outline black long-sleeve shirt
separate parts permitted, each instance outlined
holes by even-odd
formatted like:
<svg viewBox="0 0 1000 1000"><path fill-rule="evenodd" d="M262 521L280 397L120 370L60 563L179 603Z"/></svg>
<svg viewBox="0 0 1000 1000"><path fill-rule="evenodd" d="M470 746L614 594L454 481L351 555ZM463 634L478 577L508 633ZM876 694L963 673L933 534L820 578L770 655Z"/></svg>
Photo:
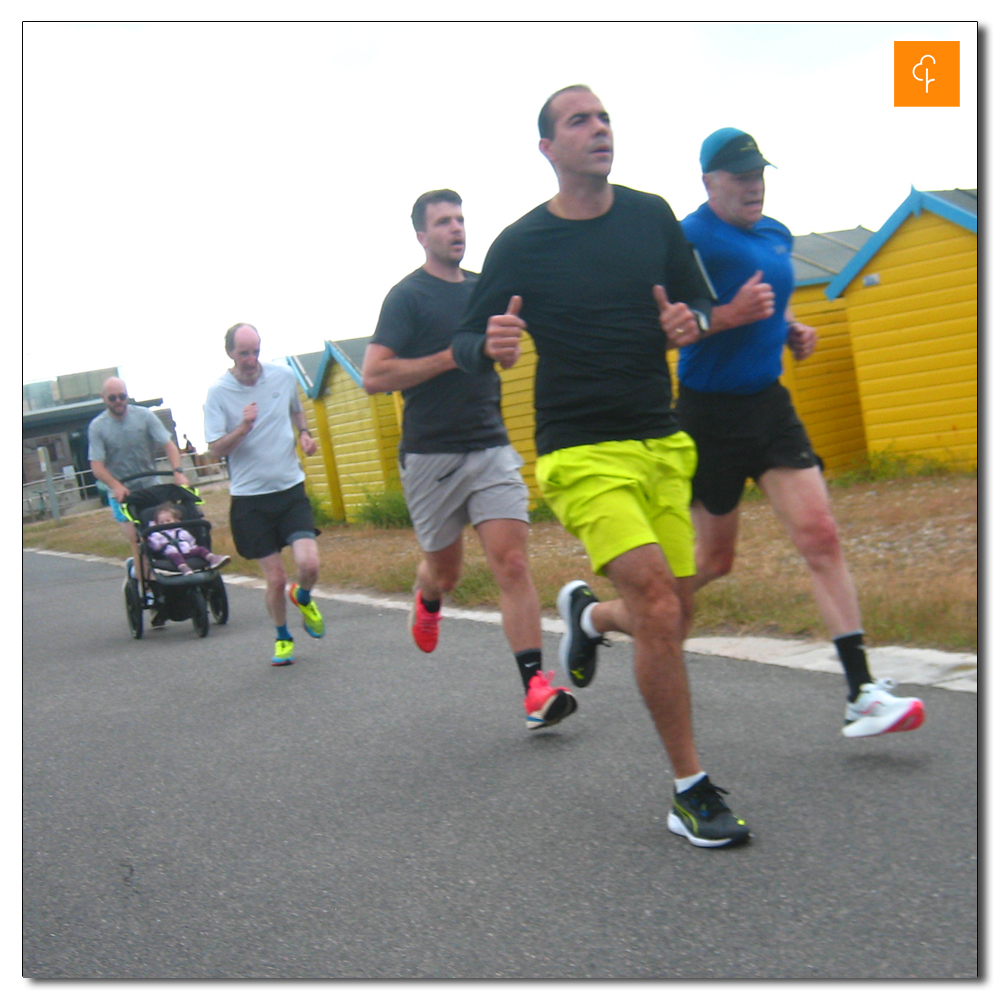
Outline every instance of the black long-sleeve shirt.
<svg viewBox="0 0 1000 1000"><path fill-rule="evenodd" d="M488 370L494 362L482 353L489 316L504 313L513 294L523 297L521 315L536 346L538 361L535 384L536 440L539 455L563 448L606 441L664 437L679 429L671 405L672 390L664 336L652 290L657 283L665 286L670 302L682 302L709 315L713 294L669 205L658 196L615 185L613 206L605 215L584 221L558 218L542 204L503 231L488 252L480 279L452 342L456 365L468 372Z"/></svg>

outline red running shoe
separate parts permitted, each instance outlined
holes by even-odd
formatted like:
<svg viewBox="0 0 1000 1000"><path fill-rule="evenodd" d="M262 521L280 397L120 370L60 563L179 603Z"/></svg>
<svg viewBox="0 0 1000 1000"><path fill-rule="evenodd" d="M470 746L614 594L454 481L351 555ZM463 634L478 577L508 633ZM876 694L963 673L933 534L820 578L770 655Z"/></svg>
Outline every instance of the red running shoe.
<svg viewBox="0 0 1000 1000"><path fill-rule="evenodd" d="M415 595L414 602L410 612L409 623L412 635L418 648L427 653L432 652L437 646L439 635L439 627L441 616L440 610L434 613L428 611L424 606L421 595L421 591L417 589Z"/></svg>
<svg viewBox="0 0 1000 1000"><path fill-rule="evenodd" d="M560 722L576 710L577 704L575 696L565 687L552 688L551 682L555 674L554 670L544 674L540 670L530 679L528 691L525 697L526 723L527 728L534 729L552 726Z"/></svg>

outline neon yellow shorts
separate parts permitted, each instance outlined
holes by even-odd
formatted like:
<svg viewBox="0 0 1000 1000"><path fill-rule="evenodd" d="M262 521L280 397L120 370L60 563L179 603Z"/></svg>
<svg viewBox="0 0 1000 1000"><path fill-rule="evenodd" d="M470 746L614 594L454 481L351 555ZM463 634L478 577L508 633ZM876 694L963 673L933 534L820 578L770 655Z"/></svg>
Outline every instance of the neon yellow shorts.
<svg viewBox="0 0 1000 1000"><path fill-rule="evenodd" d="M695 574L694 531L690 515L691 481L697 462L696 446L687 433L679 432L665 438L611 441L556 450L537 459L535 476L544 498L564 526L584 544L595 573L603 574L606 565L619 555L645 544L659 544L675 577L687 577Z"/></svg>

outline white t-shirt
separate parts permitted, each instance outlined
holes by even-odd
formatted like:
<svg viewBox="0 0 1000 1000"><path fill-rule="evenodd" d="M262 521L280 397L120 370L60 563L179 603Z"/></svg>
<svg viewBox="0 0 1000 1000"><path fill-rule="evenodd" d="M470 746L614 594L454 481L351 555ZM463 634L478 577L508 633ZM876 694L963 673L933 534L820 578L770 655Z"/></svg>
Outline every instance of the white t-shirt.
<svg viewBox="0 0 1000 1000"><path fill-rule="evenodd" d="M302 411L297 382L291 368L262 361L260 375L254 385L243 385L228 371L210 387L204 408L206 441L210 444L234 430L242 423L244 407L252 402L258 405L258 416L251 430L228 455L231 496L248 496L278 492L289 488L306 479L295 449L297 433L291 415Z"/></svg>

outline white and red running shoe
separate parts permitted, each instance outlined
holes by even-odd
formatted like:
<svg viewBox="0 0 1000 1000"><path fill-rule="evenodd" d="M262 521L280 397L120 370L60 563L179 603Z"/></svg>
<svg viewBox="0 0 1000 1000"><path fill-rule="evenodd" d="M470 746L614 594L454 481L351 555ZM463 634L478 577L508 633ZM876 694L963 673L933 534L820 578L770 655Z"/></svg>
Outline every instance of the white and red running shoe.
<svg viewBox="0 0 1000 1000"><path fill-rule="evenodd" d="M862 685L860 694L854 702L847 702L844 726L842 732L845 737L865 737L914 730L923 724L925 716L924 704L920 699L911 697L896 697L890 693L896 685L895 681L887 678Z"/></svg>

